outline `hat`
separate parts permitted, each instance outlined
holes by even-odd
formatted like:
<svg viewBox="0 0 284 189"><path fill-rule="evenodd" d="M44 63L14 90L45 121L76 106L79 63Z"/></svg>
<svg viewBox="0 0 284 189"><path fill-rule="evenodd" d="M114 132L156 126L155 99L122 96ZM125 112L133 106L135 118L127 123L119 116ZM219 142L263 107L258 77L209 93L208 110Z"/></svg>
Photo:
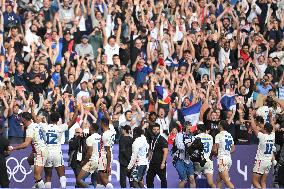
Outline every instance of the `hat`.
<svg viewBox="0 0 284 189"><path fill-rule="evenodd" d="M88 36L87 35L83 35L81 39L85 39L83 38L88 39Z"/></svg>
<svg viewBox="0 0 284 189"><path fill-rule="evenodd" d="M88 83L89 82L85 79L81 80L80 84L84 83L84 82Z"/></svg>
<svg viewBox="0 0 284 189"><path fill-rule="evenodd" d="M71 34L71 31L68 29L64 31L64 35Z"/></svg>

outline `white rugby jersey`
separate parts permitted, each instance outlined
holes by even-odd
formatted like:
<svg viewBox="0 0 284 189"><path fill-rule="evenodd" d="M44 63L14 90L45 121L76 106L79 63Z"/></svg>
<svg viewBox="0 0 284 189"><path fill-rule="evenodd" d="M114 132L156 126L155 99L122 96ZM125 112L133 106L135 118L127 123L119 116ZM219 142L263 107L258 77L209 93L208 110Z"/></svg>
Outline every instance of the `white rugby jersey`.
<svg viewBox="0 0 284 189"><path fill-rule="evenodd" d="M221 157L227 156L227 157L231 158L231 149L234 144L234 142L233 138L230 133L229 133L226 131L221 131L220 133L216 135L215 139L215 143L218 144L219 144L218 153L218 158Z"/></svg>
<svg viewBox="0 0 284 189"><path fill-rule="evenodd" d="M43 150L46 150L46 143L44 139L44 135L43 131L42 126L36 123L31 123L26 130L26 137L31 138L32 138L32 146L35 153L39 152Z"/></svg>
<svg viewBox="0 0 284 189"><path fill-rule="evenodd" d="M97 133L93 133L92 135L87 138L86 143L88 147L92 147L93 148L92 155L90 159L92 161L98 161L100 154L101 147L102 143L101 145L101 140L102 136Z"/></svg>
<svg viewBox="0 0 284 189"><path fill-rule="evenodd" d="M273 132L270 134L265 134L261 132L259 132L257 138L258 136L259 141L257 153L255 159L258 160L270 160L271 162L273 155L273 148L275 144L275 133Z"/></svg>
<svg viewBox="0 0 284 189"><path fill-rule="evenodd" d="M136 138L132 145L132 154L130 162L128 166L128 169L130 169L134 166L147 165L148 163L148 159L147 155L149 150L149 145L145 136L143 135L137 138Z"/></svg>
<svg viewBox="0 0 284 189"><path fill-rule="evenodd" d="M110 129L104 132L102 136L102 142L103 147L101 149L101 157L105 158L106 156L106 151L104 147L110 147L111 155L112 160L113 158L112 150L113 146L113 145L115 141L116 130L115 132L113 125L110 125L109 127Z"/></svg>
<svg viewBox="0 0 284 189"><path fill-rule="evenodd" d="M210 157L213 145L213 137L210 135L205 133L201 133L197 135L196 138L200 138L202 143L203 143L204 151L203 149L204 154L204 158L206 159L210 159L208 158Z"/></svg>
<svg viewBox="0 0 284 189"><path fill-rule="evenodd" d="M59 125L53 124L46 124L43 126L43 130L46 143L48 148L51 149L51 148L56 150L60 150L61 152L61 139L64 134L64 132L68 130L68 125L66 124L57 124Z"/></svg>

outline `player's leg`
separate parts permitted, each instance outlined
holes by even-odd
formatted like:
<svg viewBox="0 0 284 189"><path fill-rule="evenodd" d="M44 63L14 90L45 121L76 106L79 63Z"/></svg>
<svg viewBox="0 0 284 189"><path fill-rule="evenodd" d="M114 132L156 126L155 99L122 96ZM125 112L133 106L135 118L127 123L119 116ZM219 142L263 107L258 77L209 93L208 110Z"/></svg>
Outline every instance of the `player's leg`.
<svg viewBox="0 0 284 189"><path fill-rule="evenodd" d="M50 167L44 167L45 177L45 188L51 188L51 184L52 174L52 169L54 168Z"/></svg>
<svg viewBox="0 0 284 189"><path fill-rule="evenodd" d="M261 176L261 174L255 173L253 173L252 178L252 183L254 188L261 188L260 180Z"/></svg>
<svg viewBox="0 0 284 189"><path fill-rule="evenodd" d="M266 183L268 175L268 173L266 173L262 175L261 178L260 182L261 184L261 188L266 188Z"/></svg>
<svg viewBox="0 0 284 189"><path fill-rule="evenodd" d="M225 171L220 172L220 176L224 183L228 188L234 188L234 186L232 182L230 181L228 169L223 170Z"/></svg>
<svg viewBox="0 0 284 189"><path fill-rule="evenodd" d="M222 188L222 183L223 185L222 180L220 174L220 172L218 172L217 179L217 188Z"/></svg>
<svg viewBox="0 0 284 189"><path fill-rule="evenodd" d="M261 188L261 185L260 180L262 176L264 173L263 161L261 160L256 160L254 165L252 179L252 183L255 188Z"/></svg>
<svg viewBox="0 0 284 189"><path fill-rule="evenodd" d="M66 188L66 184L67 180L65 174L65 170L63 156L61 150L59 153L58 151L54 157L54 161L53 161L55 169L56 169L58 176L60 180L61 188Z"/></svg>
<svg viewBox="0 0 284 189"><path fill-rule="evenodd" d="M66 184L67 180L65 174L65 169L64 165L60 166L54 168L56 169L59 179L60 179L61 188L66 188Z"/></svg>
<svg viewBox="0 0 284 189"><path fill-rule="evenodd" d="M216 186L213 179L213 174L209 173L207 173L206 175L205 173L208 185L212 188L216 188Z"/></svg>
<svg viewBox="0 0 284 189"><path fill-rule="evenodd" d="M81 169L76 179L76 183L78 187L84 188L88 188L88 184L84 182L83 178L87 178L85 177L89 175L89 173L82 169Z"/></svg>
<svg viewBox="0 0 284 189"><path fill-rule="evenodd" d="M213 175L214 171L213 166L213 161L209 160L207 160L206 164L204 166L204 174L206 177L208 185L212 188L216 188L216 186L214 182Z"/></svg>
<svg viewBox="0 0 284 189"><path fill-rule="evenodd" d="M34 170L34 177L38 188L45 188L45 184L42 178L41 177L41 173L43 172L44 168L44 166L41 166L35 165Z"/></svg>

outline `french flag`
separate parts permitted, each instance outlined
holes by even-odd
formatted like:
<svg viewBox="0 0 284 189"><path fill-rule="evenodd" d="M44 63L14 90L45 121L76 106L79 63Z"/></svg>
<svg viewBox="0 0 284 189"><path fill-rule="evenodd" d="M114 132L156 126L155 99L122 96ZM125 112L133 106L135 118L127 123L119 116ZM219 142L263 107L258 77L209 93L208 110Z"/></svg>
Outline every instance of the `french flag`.
<svg viewBox="0 0 284 189"><path fill-rule="evenodd" d="M158 99L162 100L164 103L169 104L171 101L170 95L166 89L164 87L160 86L156 86L155 89L155 90L157 93L157 95Z"/></svg>
<svg viewBox="0 0 284 189"><path fill-rule="evenodd" d="M222 107L225 111L232 110L236 108L235 97L235 95L224 94L221 98L220 102L222 106Z"/></svg>
<svg viewBox="0 0 284 189"><path fill-rule="evenodd" d="M193 105L189 107L183 108L182 110L182 114L184 117L185 121L192 122L190 123L194 126L196 126L199 120L200 111L202 104L202 102L200 101L198 102Z"/></svg>

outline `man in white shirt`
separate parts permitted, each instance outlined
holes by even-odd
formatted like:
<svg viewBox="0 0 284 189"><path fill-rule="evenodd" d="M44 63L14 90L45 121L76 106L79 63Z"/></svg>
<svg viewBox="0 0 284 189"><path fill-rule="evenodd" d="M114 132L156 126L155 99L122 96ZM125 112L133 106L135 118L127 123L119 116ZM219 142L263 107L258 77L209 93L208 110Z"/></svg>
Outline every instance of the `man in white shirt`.
<svg viewBox="0 0 284 189"><path fill-rule="evenodd" d="M122 23L119 17L117 20L118 26L118 30L116 36L111 36L108 38L106 34L106 27L104 22L102 22L103 36L103 44L106 56L107 56L107 65L113 65L113 55L119 55L119 51L120 45L119 47L120 42L121 28Z"/></svg>
<svg viewBox="0 0 284 189"><path fill-rule="evenodd" d="M216 135L215 139L215 143L213 147L213 152L218 155L217 156L218 169L219 173L217 179L217 187L220 188L222 187L222 182L224 182L227 188L234 188L234 186L230 180L229 173L230 168L232 164L231 153L233 153L235 150L234 142L233 138L230 133L227 132L228 127L229 129L229 125L226 120L221 120L218 126L220 133Z"/></svg>
<svg viewBox="0 0 284 189"><path fill-rule="evenodd" d="M45 188L51 188L51 184L52 172L53 166L56 169L60 182L62 188L66 188L66 180L64 163L62 150L61 147L61 140L66 131L73 126L76 122L76 121L78 114L78 110L76 106L75 111L72 120L66 124L59 124L60 116L59 112L54 112L50 114L50 124L46 125L48 124L42 126L44 135L45 137L46 143L49 153L45 166Z"/></svg>
<svg viewBox="0 0 284 189"><path fill-rule="evenodd" d="M99 158L101 149L102 142L102 138L101 135L98 134L98 125L94 123L90 129L94 131L90 131L95 133L88 137L86 141L87 147L87 154L82 164L83 164L83 166L76 179L76 182L79 187L82 187L87 188L88 186L82 179L87 177L89 175L94 173L98 171Z"/></svg>
<svg viewBox="0 0 284 189"><path fill-rule="evenodd" d="M206 158L206 162L204 166L205 167L201 167L199 163L195 163L195 171L197 171L199 175L200 172L204 174L206 177L208 185L212 188L216 188L216 185L214 184L213 177L213 173L214 171L213 166L213 162L211 159L211 153L213 146L213 137L209 134L210 130L211 129L202 123L201 125L199 122L198 127L198 129L201 133L196 136L196 138L200 138L203 145L204 151L203 149L204 155L205 160Z"/></svg>
<svg viewBox="0 0 284 189"><path fill-rule="evenodd" d="M149 148L149 145L145 136L144 137L144 132L142 128L140 127L136 127L133 131L134 138L135 140L132 145L132 154L131 159L127 168L129 170L131 170L131 176L133 180L131 185L135 188L144 188L143 178L146 172L147 167L148 163L148 158L147 156Z"/></svg>
<svg viewBox="0 0 284 189"><path fill-rule="evenodd" d="M255 159L255 164L253 170L253 174L252 183L255 188L266 188L266 181L270 170L272 165L273 157L273 150L275 143L275 134L274 123L272 119L271 120L270 118L270 123L265 123L263 119L258 119L258 122L256 123L254 118L252 115L250 119L251 124L251 128L252 128L254 133L257 137L259 140L258 148L257 153ZM272 114L271 117L272 118Z"/></svg>
<svg viewBox="0 0 284 189"><path fill-rule="evenodd" d="M34 177L36 182L36 186L39 188L45 188L45 186L44 182L41 177L42 172L48 156L48 152L46 144L44 138L43 131L41 125L32 122L32 116L29 112L25 112L21 114L21 121L23 124L26 130L26 135L25 142L15 147L14 148L10 146L10 151L24 149L28 147L30 143L35 150L34 167Z"/></svg>

